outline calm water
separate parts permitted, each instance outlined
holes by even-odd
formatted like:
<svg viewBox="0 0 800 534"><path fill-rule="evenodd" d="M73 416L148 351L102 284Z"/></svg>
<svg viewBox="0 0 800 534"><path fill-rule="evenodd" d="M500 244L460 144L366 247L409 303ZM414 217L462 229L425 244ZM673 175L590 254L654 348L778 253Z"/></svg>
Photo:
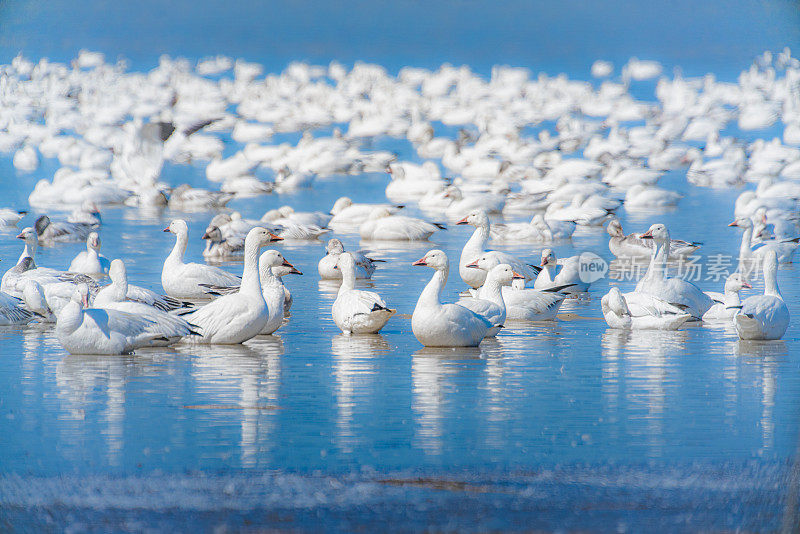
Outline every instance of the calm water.
<svg viewBox="0 0 800 534"><path fill-rule="evenodd" d="M68 356L50 331L39 326L0 329L0 528L97 530L278 528L348 530L389 524L413 531L432 524L441 530L531 529L674 530L697 529L775 531L795 510L788 489L800 431L800 323L795 319L781 342L739 342L730 327L690 327L677 332L620 332L605 328L598 300L610 282L595 283L589 299L565 303L574 320L545 324L513 324L478 349L423 349L411 335L409 315L431 271L409 265L435 245L456 259L471 229L453 226L428 243L373 249L384 260L371 283L399 313L378 336L344 338L329 317L336 288L319 282L315 265L324 252L322 242L281 247L286 257L306 274L285 280L295 296L292 317L276 336L258 338L240 347L178 347L121 357ZM379 61L393 69L408 63L434 66L445 60L470 63L478 70L503 61L583 75L597 55L619 60L635 54L682 65L687 72L715 71L731 77L762 49L798 43L797 15L789 3L747 4L735 15L710 6L696 12L681 4L668 16L689 26L672 33L660 28L652 42L640 41L666 7L653 3L653 12L625 12L615 3L598 20L599 6L533 8L515 3L494 12L470 2L449 21L445 7L436 6L421 20L415 3L360 5L360 14L295 4L270 10L235 5L182 15L183 3L169 7L164 21L151 23L145 15L153 6L66 10L61 2L8 2L1 7L0 50L4 63L18 51L64 59L83 46L130 57L135 68L149 68L161 52L197 57L218 52L242 55L278 71L292 59ZM202 262L200 237L211 214L144 214L128 207L104 210L103 253L125 259L132 282L158 289L161 266L174 241L160 230L174 217L186 217L193 238L186 260ZM687 193L677 212L620 215L626 231L642 230L655 221L667 223L674 236L704 241L703 255L736 252L740 235L728 227L737 191L714 191L685 185L685 172L673 172L660 184ZM289 203L297 209L327 211L340 194L364 201L381 200L388 176L375 174L318 181L312 191L234 201L230 206L256 219L268 209ZM0 157L3 205L23 206L37 179L51 177L58 164L48 159L34 174L17 174L6 156ZM611 260L604 231L584 231L555 251L563 256L590 249ZM779 282L793 317L800 318L800 269L793 264L779 271ZM166 166L165 180L206 186L203 167ZM83 244L41 250L40 264L64 269ZM0 236L0 257L8 267L18 256L21 243L10 234ZM397 150L402 159L416 160L406 142L377 139L373 148ZM679 42L685 33L714 26L702 41ZM453 300L463 285L455 272L444 298ZM537 259L539 247L510 247L515 254ZM215 18L223 21L211 40L200 38ZM503 17L521 8L539 34L519 19ZM608 32L624 27L634 32L608 43ZM342 235L346 248L359 248L358 236ZM640 97L652 95L653 83L634 87ZM340 28L354 31L352 39L340 41ZM719 290L722 283L700 282L706 290ZM755 135L770 138L782 132L777 128ZM263 29L248 17L259 10ZM474 15L487 14L486 24L477 25ZM227 138L229 154L241 147ZM341 22L335 32L325 18ZM407 35L418 24L422 35ZM241 263L224 266L239 273ZM263 44L251 36L266 33Z"/></svg>

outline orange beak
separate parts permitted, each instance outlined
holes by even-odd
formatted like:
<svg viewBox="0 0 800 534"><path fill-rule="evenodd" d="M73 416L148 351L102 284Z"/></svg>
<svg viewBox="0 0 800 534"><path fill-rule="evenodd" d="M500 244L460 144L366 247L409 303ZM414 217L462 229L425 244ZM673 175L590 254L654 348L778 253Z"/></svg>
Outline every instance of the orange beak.
<svg viewBox="0 0 800 534"><path fill-rule="evenodd" d="M23 233L21 233L15 237L18 239L25 239L25 237Z"/></svg>
<svg viewBox="0 0 800 534"><path fill-rule="evenodd" d="M745 288L752 289L752 285L745 281L742 281L742 287Z"/></svg>
<svg viewBox="0 0 800 534"><path fill-rule="evenodd" d="M640 235L640 238L647 239L653 239L653 236L651 231L649 229L648 231Z"/></svg>
<svg viewBox="0 0 800 534"><path fill-rule="evenodd" d="M270 238L270 242L275 242L284 240L283 239L283 238L274 234L270 233L269 232Z"/></svg>
<svg viewBox="0 0 800 534"><path fill-rule="evenodd" d="M525 276L522 275L514 271L512 271L512 279L525 279Z"/></svg>
<svg viewBox="0 0 800 534"><path fill-rule="evenodd" d="M546 266L548 264L548 260L547 258L543 258L540 264L541 268L542 267Z"/></svg>
<svg viewBox="0 0 800 534"><path fill-rule="evenodd" d="M415 266L427 266L426 258L421 258L413 263L412 265Z"/></svg>
<svg viewBox="0 0 800 534"><path fill-rule="evenodd" d="M736 221L734 221L730 223L726 226L730 227L734 227L738 226L738 225Z"/></svg>
<svg viewBox="0 0 800 534"><path fill-rule="evenodd" d="M464 225L468 224L468 216L463 218L456 223L458 225Z"/></svg>
<svg viewBox="0 0 800 534"><path fill-rule="evenodd" d="M295 274L302 275L303 273L297 269L290 263L286 260L284 259L282 266L291 268L290 269L290 274Z"/></svg>
<svg viewBox="0 0 800 534"><path fill-rule="evenodd" d="M163 229L163 232L170 232L170 230L167 226L167 228Z"/></svg>
<svg viewBox="0 0 800 534"><path fill-rule="evenodd" d="M478 260L476 260L466 265L466 267L471 268L480 268L478 265Z"/></svg>

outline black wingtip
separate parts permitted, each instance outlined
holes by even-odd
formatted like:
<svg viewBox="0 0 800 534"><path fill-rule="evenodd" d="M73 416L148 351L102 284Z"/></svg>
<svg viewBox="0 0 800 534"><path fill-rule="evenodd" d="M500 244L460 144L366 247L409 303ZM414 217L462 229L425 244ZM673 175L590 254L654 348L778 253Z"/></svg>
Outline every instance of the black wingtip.
<svg viewBox="0 0 800 534"><path fill-rule="evenodd" d="M550 288L544 289L541 291L546 292L558 293L560 292L564 289L574 286L578 285L574 283L569 283L571 284L566 284L552 287Z"/></svg>
<svg viewBox="0 0 800 534"><path fill-rule="evenodd" d="M434 222L433 225L442 230L446 230L447 228L446 224L442 223L438 223Z"/></svg>

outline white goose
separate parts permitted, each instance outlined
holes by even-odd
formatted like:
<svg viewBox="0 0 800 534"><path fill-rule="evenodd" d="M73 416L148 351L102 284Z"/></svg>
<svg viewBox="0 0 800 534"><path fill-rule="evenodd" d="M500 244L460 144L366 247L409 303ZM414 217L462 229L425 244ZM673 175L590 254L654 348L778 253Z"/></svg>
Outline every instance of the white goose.
<svg viewBox="0 0 800 534"><path fill-rule="evenodd" d="M371 213L368 219L360 226L359 231L361 238L365 240L386 241L420 241L427 240L435 231L446 228L442 224L432 223L416 218L392 214L391 210L386 208L375 208Z"/></svg>
<svg viewBox="0 0 800 534"><path fill-rule="evenodd" d="M20 211L8 208L0 208L0 229L9 228L15 228L19 222L27 213L27 211Z"/></svg>
<svg viewBox="0 0 800 534"><path fill-rule="evenodd" d="M739 254L739 261L740 269L743 273L747 274L760 263L762 263L765 256L769 251L774 251L778 258L779 263L791 263L798 246L799 238L788 239L779 241L767 241L752 245L753 230L754 226L752 220L748 217L741 217L730 223L728 226L741 228L743 231Z"/></svg>
<svg viewBox="0 0 800 534"><path fill-rule="evenodd" d="M601 307L604 318L609 327L617 329L648 330L675 330L691 318L691 314L680 312L676 313L654 308L648 314L636 316L632 315L625 298L617 287L612 287L610 291L601 298Z"/></svg>
<svg viewBox="0 0 800 534"><path fill-rule="evenodd" d="M154 322L130 313L99 308L89 308L88 300L89 294L88 287L81 283L75 290L71 299L58 315L55 332L58 339L64 349L71 354L90 354L109 355L130 353L139 348L152 346L164 343L163 335L154 329Z"/></svg>
<svg viewBox="0 0 800 534"><path fill-rule="evenodd" d="M128 284L126 267L121 259L116 259L111 262L109 275L113 283L106 290L102 296L98 294L93 303L93 307L120 311L133 314L153 322L152 331L160 333L164 339L155 345L168 345L178 341L185 336L200 335L194 331L195 327L182 318L143 303L130 300L128 296ZM101 297L99 303L97 297Z"/></svg>
<svg viewBox="0 0 800 534"><path fill-rule="evenodd" d="M445 252L433 249L412 265L429 266L435 270L434 275L421 294L412 316L412 331L419 342L425 346L442 347L463 347L478 346L494 325L485 318L458 304L442 304L439 300L440 294L448 279L449 262Z"/></svg>
<svg viewBox="0 0 800 534"><path fill-rule="evenodd" d="M566 286L556 286L552 288L540 291L536 289L525 287L524 277L520 279L513 279L510 287L502 287L502 294L506 309L506 319L533 321L554 320L560 307L567 295L560 293ZM493 268L500 264L498 259L490 254L484 254L467 266L470 267L478 267L488 272ZM476 290L471 288L470 293L477 298L485 298L484 286Z"/></svg>
<svg viewBox="0 0 800 534"><path fill-rule="evenodd" d="M318 263L318 272L322 280L334 280L341 279L342 275L342 271L336 267L339 257L344 251L344 247L342 243L339 239L334 238L329 240L326 246L326 254ZM357 279L370 279L375 271L376 267L375 263L384 260L376 260L368 257L361 251L350 253L355 262L355 274Z"/></svg>
<svg viewBox="0 0 800 534"><path fill-rule="evenodd" d="M736 272L728 276L724 285L723 293L713 292L706 292L706 294L714 300L714 305L703 315L702 320L707 322L725 320L730 320L739 311L741 304L739 293L744 288L752 288L752 286L746 281L741 273Z"/></svg>
<svg viewBox="0 0 800 534"><path fill-rule="evenodd" d="M389 210L393 213L403 206L393 206L389 204L377 204L355 203L348 197L340 197L334 204L330 212L333 216L328 225L332 227L337 225L342 226L356 226L362 224L367 220L374 209L379 208L384 208Z"/></svg>
<svg viewBox="0 0 800 534"><path fill-rule="evenodd" d="M625 235L620 222L616 219L612 219L608 224L607 231L610 236L609 245L609 250L617 257L635 257L648 258L652 255L654 244L652 240L642 239L639 235L634 233ZM698 242L688 242L676 239L671 239L670 246L670 259L677 259L690 255L698 249L702 244Z"/></svg>
<svg viewBox="0 0 800 534"><path fill-rule="evenodd" d="M563 287L562 291L568 293L582 293L588 291L590 283L583 281L580 277L580 273L579 256L575 256L558 259L552 249L547 248L542 251L541 258L541 269L534 283L533 288L541 291L558 287Z"/></svg>
<svg viewBox="0 0 800 534"><path fill-rule="evenodd" d="M753 340L772 340L781 339L788 328L790 317L788 308L780 292L777 282L778 257L775 251L769 251L764 255L763 266L765 290L763 295L752 296L744 300L739 311L734 317L734 324L740 339Z"/></svg>
<svg viewBox="0 0 800 534"><path fill-rule="evenodd" d="M667 272L667 260L671 241L669 233L665 225L656 222L640 237L644 239L653 239L655 244L648 269L645 275L637 284L635 291L655 297L670 303L685 306L687 313L690 313L693 319L700 319L714 303L712 299L693 284L680 278L668 277Z"/></svg>
<svg viewBox="0 0 800 534"><path fill-rule="evenodd" d="M182 314L200 329L202 335L185 339L189 341L211 344L240 344L260 334L267 325L269 318L269 312L261 288L258 264L260 248L270 242L273 236L264 228L256 227L249 231L245 241L244 267L240 286L237 292L222 296L201 308Z"/></svg>
<svg viewBox="0 0 800 534"><path fill-rule="evenodd" d="M37 310L29 310L22 307L20 299L14 297L4 292L0 292L0 326L20 324L26 324L33 319L35 312L38 316Z"/></svg>
<svg viewBox="0 0 800 534"><path fill-rule="evenodd" d="M469 268L468 265L473 262L479 257L487 254L496 258L499 263L510 264L514 271L525 276L526 282L535 278L539 272L535 267L507 253L499 251L486 251L485 248L490 235L490 224L488 216L483 210L478 209L472 211L465 217L456 223L460 225L470 225L476 229L462 250L459 262L459 273L464 282L476 289L483 285L487 272L482 269Z"/></svg>
<svg viewBox="0 0 800 534"><path fill-rule="evenodd" d="M504 324L507 316L507 309L504 300L503 289L509 286L514 279L525 280L524 276L514 272L512 267L508 264L500 264L488 270L484 283L478 291L476 296L471 298L463 298L456 303L469 309L487 319L494 326L487 332L486 337L495 337ZM468 268L481 269L479 265L470 264Z"/></svg>
<svg viewBox="0 0 800 534"><path fill-rule="evenodd" d="M90 275L98 275L108 273L110 266L110 261L99 252L101 244L99 236L96 232L91 232L87 238L86 242L87 248L76 256L72 261L68 270L72 272L80 273Z"/></svg>
<svg viewBox="0 0 800 534"><path fill-rule="evenodd" d="M239 278L219 268L197 263L184 263L183 258L188 240L188 227L185 221L176 218L164 231L176 234L176 241L172 251L165 261L162 271L161 280L165 292L171 297L180 299L187 298L207 298L205 290L200 284L223 286L239 285Z"/></svg>
<svg viewBox="0 0 800 534"><path fill-rule="evenodd" d="M388 308L384 300L376 292L355 289L356 271L356 265L353 257L350 253L342 252L338 257L336 268L341 271L342 281L337 297L332 306L332 315L335 323L345 335L356 334L371 334L379 332L397 310Z"/></svg>

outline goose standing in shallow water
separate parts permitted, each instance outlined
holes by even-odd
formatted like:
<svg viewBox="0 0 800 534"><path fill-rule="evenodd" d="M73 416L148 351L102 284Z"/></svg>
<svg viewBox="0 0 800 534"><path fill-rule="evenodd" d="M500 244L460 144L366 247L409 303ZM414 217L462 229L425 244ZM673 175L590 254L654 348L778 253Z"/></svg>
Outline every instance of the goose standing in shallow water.
<svg viewBox="0 0 800 534"><path fill-rule="evenodd" d="M764 282L765 287L763 295L752 296L744 300L739 311L734 317L734 324L740 339L751 340L774 340L781 339L788 328L790 317L788 308L780 292L777 282L778 257L775 251L769 251L765 254L763 262Z"/></svg>
<svg viewBox="0 0 800 534"><path fill-rule="evenodd" d="M488 272L482 269L469 268L468 265L483 255L487 254L495 257L499 263L505 263L510 265L514 271L525 276L526 282L535 278L538 273L537 269L512 255L501 251L486 251L485 247L490 235L490 224L488 216L483 210L472 210L468 215L457 222L458 225L469 225L476 228L462 250L459 262L459 273L464 282L476 289L482 286Z"/></svg>
<svg viewBox="0 0 800 534"><path fill-rule="evenodd" d="M699 320L714 303L712 299L693 284L685 280L667 276L667 260L671 241L669 233L665 225L658 223L653 225L640 237L644 239L653 239L655 244L648 269L645 275L637 284L635 292L647 294L672 304L677 304L685 307L687 312L691 314L692 318Z"/></svg>
<svg viewBox="0 0 800 534"><path fill-rule="evenodd" d="M326 246L326 255L318 262L318 272L322 280L337 280L342 278L342 273L341 269L337 269L337 263L340 255L345 251L342 242L338 239L334 238L329 240ZM356 279L371 279L376 267L374 263L384 261L382 260L377 260L367 257L364 252L359 251L350 253L355 262L355 273Z"/></svg>
<svg viewBox="0 0 800 534"><path fill-rule="evenodd" d="M633 233L625 235L620 222L616 219L612 219L607 226L607 232L611 237L609 241L609 250L617 257L633 257L650 258L653 252L654 244L652 240L643 239L638 235ZM688 242L676 239L671 239L670 246L670 259L676 259L690 255L698 249L702 244L698 242Z"/></svg>
<svg viewBox="0 0 800 534"><path fill-rule="evenodd" d="M343 252L338 257L336 268L341 271L342 282L335 301L332 306L332 315L335 323L345 335L356 334L373 334L379 332L397 310L388 308L384 300L376 292L355 289L356 271L356 263L351 253Z"/></svg>
<svg viewBox="0 0 800 534"><path fill-rule="evenodd" d="M560 259L557 259L552 249L547 248L542 251L541 260L541 265L542 269L539 273L534 283L534 288L541 291L558 287L564 286L563 292L568 293L582 293L588 291L590 284L580 279L580 271L579 256L574 256Z"/></svg>
<svg viewBox="0 0 800 534"><path fill-rule="evenodd" d="M438 347L470 347L479 345L494 325L485 318L458 304L442 304L438 298L447 281L449 268L449 262L445 253L435 249L430 251L422 258L414 263L415 266L429 266L436 271L420 296L412 316L412 331L419 342L425 346Z"/></svg>
<svg viewBox="0 0 800 534"><path fill-rule="evenodd" d="M99 236L96 232L91 232L87 238L87 249L78 254L72 261L68 270L72 272L90 275L101 275L109 272L110 265L110 261L99 252L101 244Z"/></svg>
<svg viewBox="0 0 800 534"><path fill-rule="evenodd" d="M203 264L193 263L184 263L183 258L188 240L188 227L185 221L176 218L164 231L176 234L176 241L172 251L165 261L162 271L161 281L165 292L171 297L181 299L190 298L207 298L206 291L202 285L228 286L239 285L239 278L219 268ZM273 242L281 239L270 234Z"/></svg>
<svg viewBox="0 0 800 534"><path fill-rule="evenodd" d="M260 334L268 324L269 312L262 291L258 267L259 251L261 247L272 241L273 235L263 228L257 227L249 231L245 241L244 265L240 288L237 292L223 296L195 310L183 314L193 324L199 327L201 335L185 339L193 342L211 344L240 344Z"/></svg>

